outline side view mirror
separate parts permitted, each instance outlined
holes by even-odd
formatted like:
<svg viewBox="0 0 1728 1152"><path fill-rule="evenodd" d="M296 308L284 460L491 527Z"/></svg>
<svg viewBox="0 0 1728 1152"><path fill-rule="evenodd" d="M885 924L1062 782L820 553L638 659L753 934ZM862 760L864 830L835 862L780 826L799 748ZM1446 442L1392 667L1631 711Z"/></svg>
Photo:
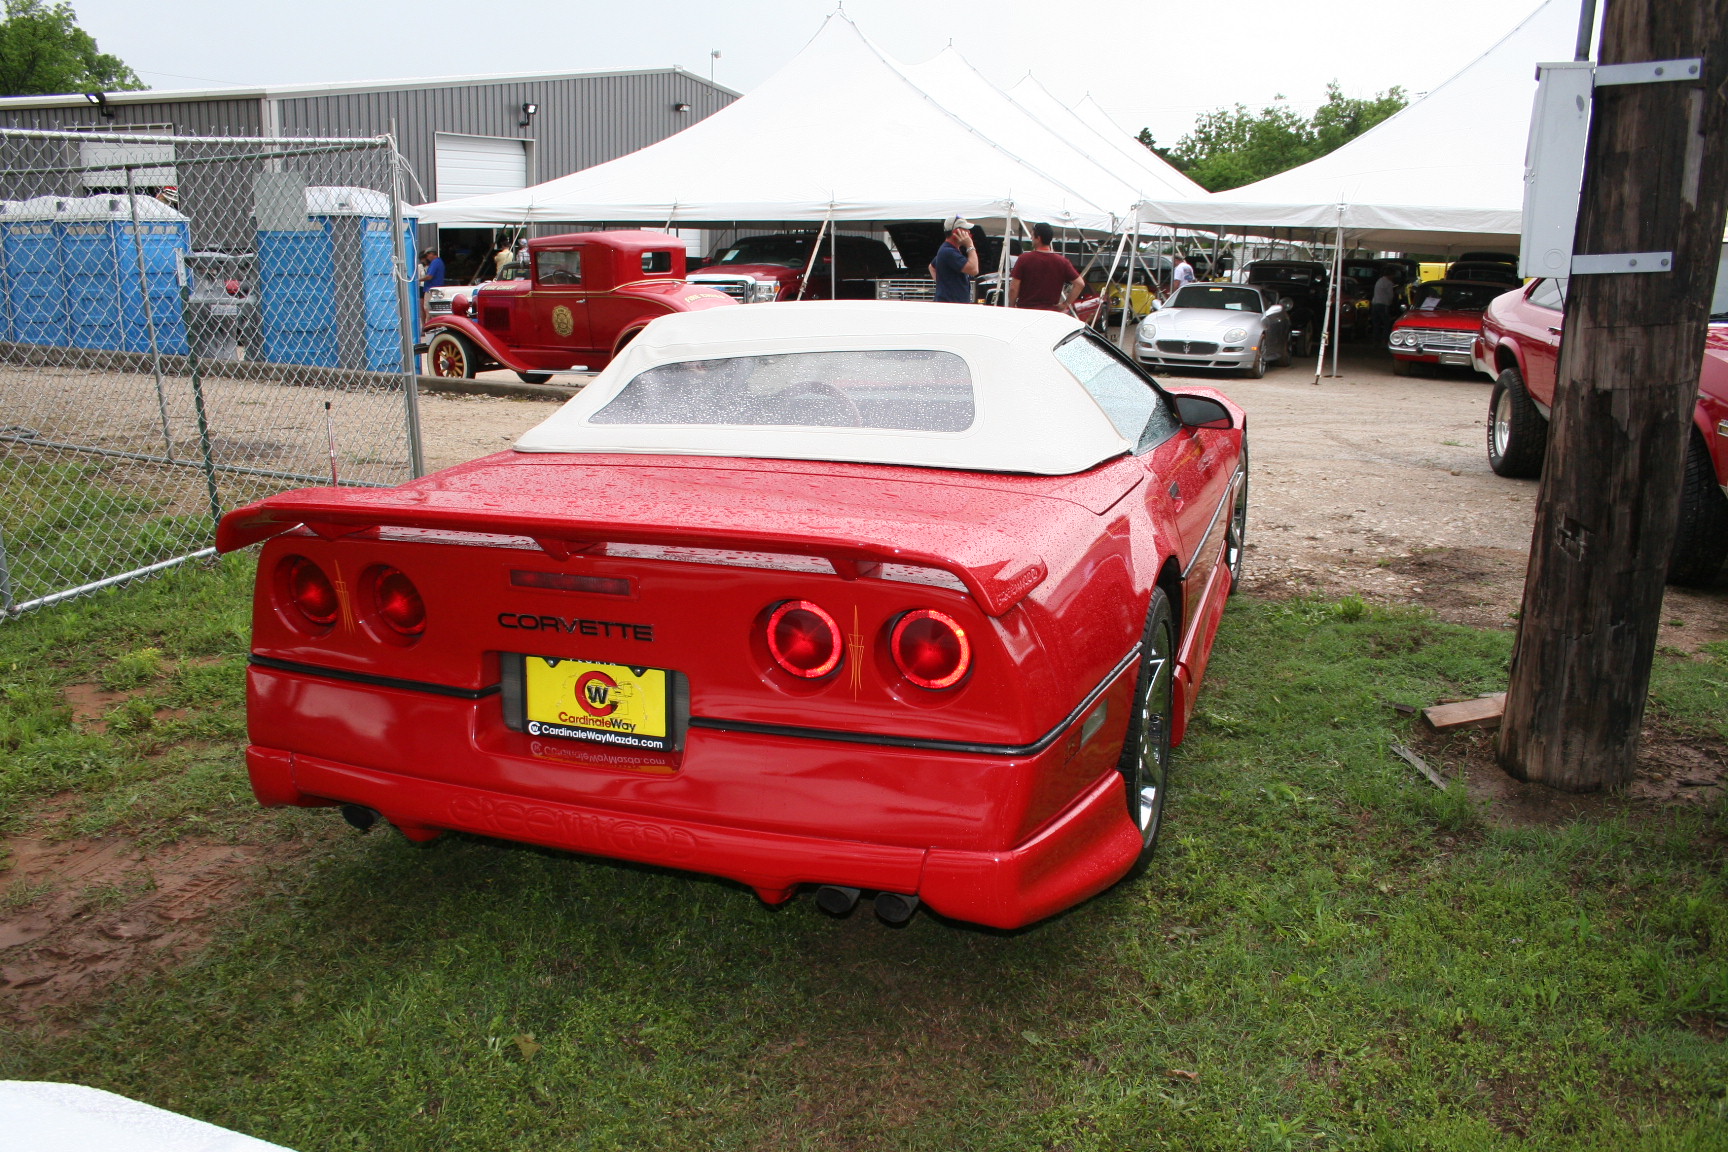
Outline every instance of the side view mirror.
<svg viewBox="0 0 1728 1152"><path fill-rule="evenodd" d="M1281 314L1285 310L1282 304L1274 304L1266 309L1263 315L1270 316Z"/></svg>
<svg viewBox="0 0 1728 1152"><path fill-rule="evenodd" d="M1190 428L1229 429L1234 426L1230 411L1220 401L1204 396L1178 394L1174 396L1178 417L1183 425Z"/></svg>

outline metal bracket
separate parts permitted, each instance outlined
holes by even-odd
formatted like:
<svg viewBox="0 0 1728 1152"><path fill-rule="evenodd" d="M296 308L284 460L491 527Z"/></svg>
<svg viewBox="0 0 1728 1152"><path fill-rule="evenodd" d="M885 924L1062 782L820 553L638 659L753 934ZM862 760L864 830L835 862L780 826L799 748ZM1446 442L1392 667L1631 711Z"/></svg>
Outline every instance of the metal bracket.
<svg viewBox="0 0 1728 1152"><path fill-rule="evenodd" d="M1572 275L1585 275L1619 273L1648 273L1671 271L1672 251L1606 254L1575 254L1572 258L1570 270Z"/></svg>
<svg viewBox="0 0 1728 1152"><path fill-rule="evenodd" d="M1597 66L1594 72L1594 87L1599 87L1649 83L1700 80L1702 71L1703 58L1678 59Z"/></svg>

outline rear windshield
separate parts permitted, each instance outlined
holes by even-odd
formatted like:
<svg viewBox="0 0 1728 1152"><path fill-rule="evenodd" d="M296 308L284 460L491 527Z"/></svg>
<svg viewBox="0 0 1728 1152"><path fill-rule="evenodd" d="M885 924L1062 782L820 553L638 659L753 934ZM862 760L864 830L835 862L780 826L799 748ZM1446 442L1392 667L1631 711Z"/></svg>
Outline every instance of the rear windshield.
<svg viewBox="0 0 1728 1152"><path fill-rule="evenodd" d="M772 265L801 268L807 263L813 237L763 236L743 239L719 254L711 264Z"/></svg>
<svg viewBox="0 0 1728 1152"><path fill-rule="evenodd" d="M1232 286L1185 286L1167 306L1179 308L1207 308L1259 312L1263 304L1263 298L1258 290Z"/></svg>
<svg viewBox="0 0 1728 1152"><path fill-rule="evenodd" d="M954 353L930 350L893 350L889 351L815 352L688 361L658 366L636 376L588 422L598 424L844 427L958 433L973 425L974 391L966 362Z"/></svg>
<svg viewBox="0 0 1728 1152"><path fill-rule="evenodd" d="M1502 286L1455 283L1427 282L1417 286L1415 290L1416 308L1422 311L1444 310L1483 311L1492 301L1507 290Z"/></svg>

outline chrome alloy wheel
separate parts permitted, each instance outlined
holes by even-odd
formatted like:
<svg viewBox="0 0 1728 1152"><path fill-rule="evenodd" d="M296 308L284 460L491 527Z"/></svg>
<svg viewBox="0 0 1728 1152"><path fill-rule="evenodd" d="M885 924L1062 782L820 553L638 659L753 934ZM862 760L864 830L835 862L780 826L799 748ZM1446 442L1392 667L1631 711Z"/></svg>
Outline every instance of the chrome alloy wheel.
<svg viewBox="0 0 1728 1152"><path fill-rule="evenodd" d="M1225 561L1231 576L1231 593L1236 592L1241 582L1245 544L1246 523L1248 510L1248 487L1246 447L1244 453L1241 478L1227 530L1225 550Z"/></svg>
<svg viewBox="0 0 1728 1152"><path fill-rule="evenodd" d="M1141 835L1142 853L1149 852L1158 834L1166 791L1171 750L1174 662L1167 617L1154 631L1153 648L1148 654L1135 701L1138 736L1128 787L1130 813Z"/></svg>

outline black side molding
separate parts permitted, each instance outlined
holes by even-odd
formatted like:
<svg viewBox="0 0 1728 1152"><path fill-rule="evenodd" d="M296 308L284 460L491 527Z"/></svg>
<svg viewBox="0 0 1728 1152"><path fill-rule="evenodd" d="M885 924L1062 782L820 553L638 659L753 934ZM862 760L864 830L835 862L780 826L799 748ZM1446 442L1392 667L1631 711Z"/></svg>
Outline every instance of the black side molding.
<svg viewBox="0 0 1728 1152"><path fill-rule="evenodd" d="M478 700L498 693L501 689L496 684L477 689L469 689L433 683L387 677L300 663L252 654L248 657L250 664L269 669L380 687L419 692L461 699Z"/></svg>

